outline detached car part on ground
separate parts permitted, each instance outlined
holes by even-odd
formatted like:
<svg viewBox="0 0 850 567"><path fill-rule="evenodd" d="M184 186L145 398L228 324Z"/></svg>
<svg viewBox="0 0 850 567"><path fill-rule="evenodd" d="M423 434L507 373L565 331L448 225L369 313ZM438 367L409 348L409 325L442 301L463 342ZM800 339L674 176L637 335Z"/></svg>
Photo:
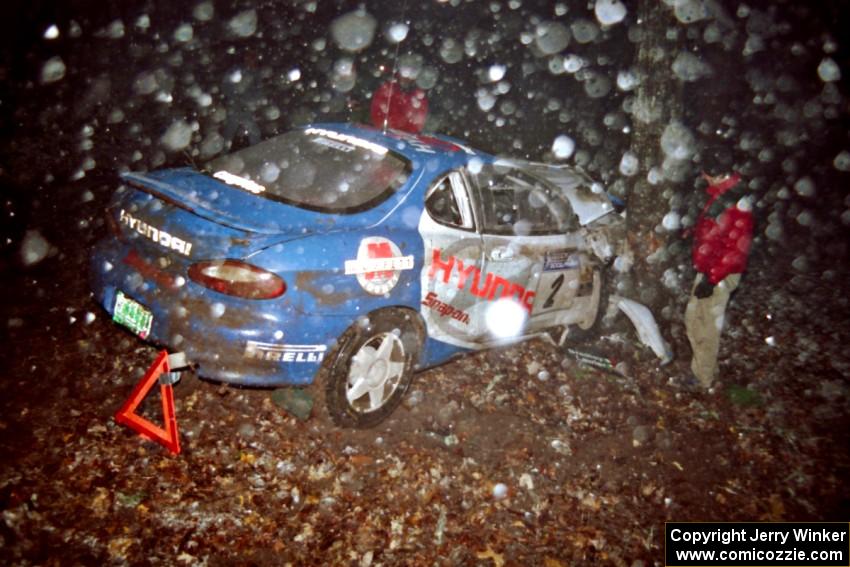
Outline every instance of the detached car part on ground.
<svg viewBox="0 0 850 567"><path fill-rule="evenodd" d="M416 370L442 363L454 355L545 333L556 336L592 331L604 311L604 265L612 258L623 223L603 190L574 168L498 159L445 137L418 136L344 124L326 124L301 128L209 162L202 172L187 168L124 174L107 212L110 235L96 244L90 263L94 296L116 321L147 341L185 352L201 376L223 382L254 386L307 385L323 371L326 407L335 424L367 428L380 422L398 406Z"/></svg>

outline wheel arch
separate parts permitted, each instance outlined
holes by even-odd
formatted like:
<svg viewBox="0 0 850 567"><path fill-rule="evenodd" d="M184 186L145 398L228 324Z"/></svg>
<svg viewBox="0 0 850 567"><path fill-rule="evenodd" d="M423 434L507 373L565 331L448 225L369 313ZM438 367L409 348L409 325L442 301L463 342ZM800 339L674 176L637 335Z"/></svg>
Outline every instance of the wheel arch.
<svg viewBox="0 0 850 567"><path fill-rule="evenodd" d="M338 339L331 352L324 362L317 377L315 389L321 398L320 403L326 410L330 418L337 426L362 428L375 426L391 414L400 402L408 387L416 370L418 359L423 350L426 334L424 322L417 310L404 306L385 306L353 319L351 323ZM373 414L360 414L345 402L345 381L348 374L352 358L356 351L376 333L386 333L400 327L400 335L396 336L400 340L406 361L398 392L390 395L386 407L376 408ZM373 329L370 319L374 321Z"/></svg>
<svg viewBox="0 0 850 567"><path fill-rule="evenodd" d="M379 317L383 314L399 313L404 316L405 320L410 321L412 327L417 335L416 353L418 357L422 350L427 336L427 330L424 319L420 312L409 306L401 305L396 305L392 306L386 306L380 307L368 313L365 317ZM409 343L402 341L406 349Z"/></svg>

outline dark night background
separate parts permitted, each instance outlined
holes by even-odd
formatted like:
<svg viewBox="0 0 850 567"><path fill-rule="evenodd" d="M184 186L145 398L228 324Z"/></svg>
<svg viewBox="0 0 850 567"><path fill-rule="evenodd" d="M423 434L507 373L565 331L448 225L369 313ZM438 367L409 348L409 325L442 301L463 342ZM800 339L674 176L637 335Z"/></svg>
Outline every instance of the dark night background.
<svg viewBox="0 0 850 567"><path fill-rule="evenodd" d="M668 199L672 235L691 222L701 195L696 182L701 168L741 170L757 200L757 235L749 270L730 308L721 354L721 386L709 393L683 392L675 383L688 358L680 319L692 274L683 240L673 247L681 261L668 275L674 301L657 315L665 336L676 346L677 362L661 369L630 328L614 322L596 346L627 364L624 378L577 368L563 350L538 341L471 356L419 375L406 405L376 431L343 432L315 418L302 422L284 414L266 392L225 388L190 378L176 388L178 419L187 450L177 459L115 425L110 418L156 353L113 325L88 295L87 249L106 232L101 211L118 182L116 172L199 162L248 141L240 134L225 140L226 111L246 106L265 137L311 121L366 120L370 94L396 65L410 67L431 101L428 130L449 134L495 154L576 163L625 200L636 177L620 161L630 148L634 97L627 80L641 36L633 1L624 20L602 29L590 1L388 2L265 1L133 2L5 2L0 10L0 189L2 193L0 335L0 557L6 564L585 564L660 565L664 520L847 520L850 375L848 312L848 228L850 224L850 47L848 2L750 2L670 0L682 12L671 33L684 57L682 119L691 135L677 188ZM362 6L376 27L371 35L361 20L352 31L367 39L360 50L333 32L335 22ZM386 31L404 19L410 28L397 50ZM562 135L575 141L575 153L560 158L552 143ZM238 69L246 89L232 94L222 85ZM564 47L552 39L552 21L572 36ZM681 15L688 6L701 8L704 18L686 23ZM500 483L508 486L507 498L493 497Z"/></svg>

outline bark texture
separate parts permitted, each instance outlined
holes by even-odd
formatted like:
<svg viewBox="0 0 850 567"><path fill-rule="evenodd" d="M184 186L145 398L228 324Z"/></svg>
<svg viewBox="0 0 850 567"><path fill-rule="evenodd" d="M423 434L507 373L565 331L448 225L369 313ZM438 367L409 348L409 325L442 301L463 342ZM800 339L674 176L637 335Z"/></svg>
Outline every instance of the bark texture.
<svg viewBox="0 0 850 567"><path fill-rule="evenodd" d="M670 208L670 201L678 190L677 183L665 178L652 185L647 179L650 171L656 167L660 171L665 158L660 143L665 127L673 120L681 119L683 113L682 86L670 68L678 48L678 35L667 34L678 29L671 11L663 2L656 0L642 0L639 6L639 16L642 36L638 46L637 69L642 79L636 94L631 152L639 159L640 168L628 193L628 237L634 256L633 272L629 284L634 288L629 291L655 311L671 302L668 293L662 282L662 274L671 265L673 256L667 247L680 237L660 229L662 219Z"/></svg>

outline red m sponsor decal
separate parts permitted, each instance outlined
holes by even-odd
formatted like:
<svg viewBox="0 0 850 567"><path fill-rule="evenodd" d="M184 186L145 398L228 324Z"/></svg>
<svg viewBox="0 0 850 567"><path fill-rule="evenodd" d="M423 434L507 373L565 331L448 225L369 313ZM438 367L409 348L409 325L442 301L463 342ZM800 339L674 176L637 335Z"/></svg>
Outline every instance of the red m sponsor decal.
<svg viewBox="0 0 850 567"><path fill-rule="evenodd" d="M367 251L369 259L375 259L392 258L393 254L392 250L388 242L380 242L376 243L369 243L367 246ZM368 272L364 275L367 280L371 280L377 277L386 278L390 278L394 275L392 271L385 271L381 272Z"/></svg>

